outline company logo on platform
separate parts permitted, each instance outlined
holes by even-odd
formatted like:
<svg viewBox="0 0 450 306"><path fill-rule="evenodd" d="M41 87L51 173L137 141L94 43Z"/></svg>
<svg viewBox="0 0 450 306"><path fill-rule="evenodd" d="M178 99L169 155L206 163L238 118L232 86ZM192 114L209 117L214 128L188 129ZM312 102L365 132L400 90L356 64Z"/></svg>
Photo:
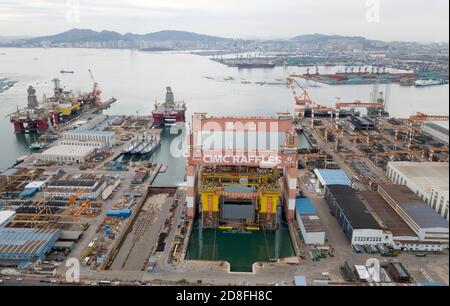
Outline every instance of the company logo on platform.
<svg viewBox="0 0 450 306"><path fill-rule="evenodd" d="M225 156L219 155L206 155L202 157L204 163L209 163L232 164L273 164L277 165L283 162L281 156L239 156L223 155Z"/></svg>

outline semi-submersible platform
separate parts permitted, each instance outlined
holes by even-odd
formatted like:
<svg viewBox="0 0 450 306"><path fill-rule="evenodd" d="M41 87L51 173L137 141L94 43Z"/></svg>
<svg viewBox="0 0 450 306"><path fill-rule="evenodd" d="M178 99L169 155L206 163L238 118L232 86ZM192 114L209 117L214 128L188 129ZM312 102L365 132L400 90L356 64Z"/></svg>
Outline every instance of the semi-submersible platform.
<svg viewBox="0 0 450 306"><path fill-rule="evenodd" d="M84 111L89 110L102 109L107 107L116 101L115 97L103 103L100 90L96 82L91 92L75 94L70 90L66 90L62 87L59 79L55 78L53 81L54 85L53 96L49 97L44 95L42 103L39 103L36 93L36 89L31 86L27 89L28 97L27 106L21 110L18 106L17 111L8 115L13 126L16 134L25 133L45 133L50 127L54 127L59 124L64 123L80 115Z"/></svg>

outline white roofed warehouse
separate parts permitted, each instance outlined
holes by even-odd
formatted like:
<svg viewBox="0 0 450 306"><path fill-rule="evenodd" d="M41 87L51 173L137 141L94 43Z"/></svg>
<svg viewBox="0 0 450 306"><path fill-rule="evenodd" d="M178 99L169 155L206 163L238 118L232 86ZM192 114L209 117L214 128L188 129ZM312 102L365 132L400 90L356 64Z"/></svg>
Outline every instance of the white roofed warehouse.
<svg viewBox="0 0 450 306"><path fill-rule="evenodd" d="M449 163L425 162L389 162L387 169L387 176L393 183L407 186L419 197L430 206L445 219L449 222Z"/></svg>
<svg viewBox="0 0 450 306"><path fill-rule="evenodd" d="M97 148L91 147L80 146L64 145L59 145L50 148L42 153L38 155L38 159L42 161L52 162L73 163L83 163L87 161L95 152Z"/></svg>

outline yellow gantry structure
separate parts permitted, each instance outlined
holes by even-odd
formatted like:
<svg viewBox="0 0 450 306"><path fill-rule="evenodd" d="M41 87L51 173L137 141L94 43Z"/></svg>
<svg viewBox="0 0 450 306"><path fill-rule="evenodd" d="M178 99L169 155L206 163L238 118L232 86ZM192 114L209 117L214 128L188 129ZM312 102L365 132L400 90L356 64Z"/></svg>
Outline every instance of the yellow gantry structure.
<svg viewBox="0 0 450 306"><path fill-rule="evenodd" d="M273 169L260 169L244 167L220 167L214 170L208 169L201 172L201 186L199 190L202 213L202 218L204 227L211 228L219 228L228 227L223 225L224 221L221 217L222 203L222 198L252 200L254 204L255 216L255 220L245 220L245 224L241 224L243 228L250 226L254 230L261 228L272 228L276 227L276 219L278 204L282 196L282 194L279 184L280 171ZM253 187L253 192L229 192L225 191L227 186L238 186Z"/></svg>

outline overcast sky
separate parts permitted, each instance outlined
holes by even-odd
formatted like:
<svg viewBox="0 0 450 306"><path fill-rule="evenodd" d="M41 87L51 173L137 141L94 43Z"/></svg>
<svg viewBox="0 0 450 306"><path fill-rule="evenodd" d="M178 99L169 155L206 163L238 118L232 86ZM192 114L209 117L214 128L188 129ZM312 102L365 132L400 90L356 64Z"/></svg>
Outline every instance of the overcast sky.
<svg viewBox="0 0 450 306"><path fill-rule="evenodd" d="M120 32L147 33L167 29L192 31L207 34L237 38L286 38L302 34L316 33L350 35L361 35L372 39L432 42L448 42L449 32L449 0L443 0L0 0L0 36L23 35L40 35L55 34L73 28L89 28L97 30L112 30Z"/></svg>

